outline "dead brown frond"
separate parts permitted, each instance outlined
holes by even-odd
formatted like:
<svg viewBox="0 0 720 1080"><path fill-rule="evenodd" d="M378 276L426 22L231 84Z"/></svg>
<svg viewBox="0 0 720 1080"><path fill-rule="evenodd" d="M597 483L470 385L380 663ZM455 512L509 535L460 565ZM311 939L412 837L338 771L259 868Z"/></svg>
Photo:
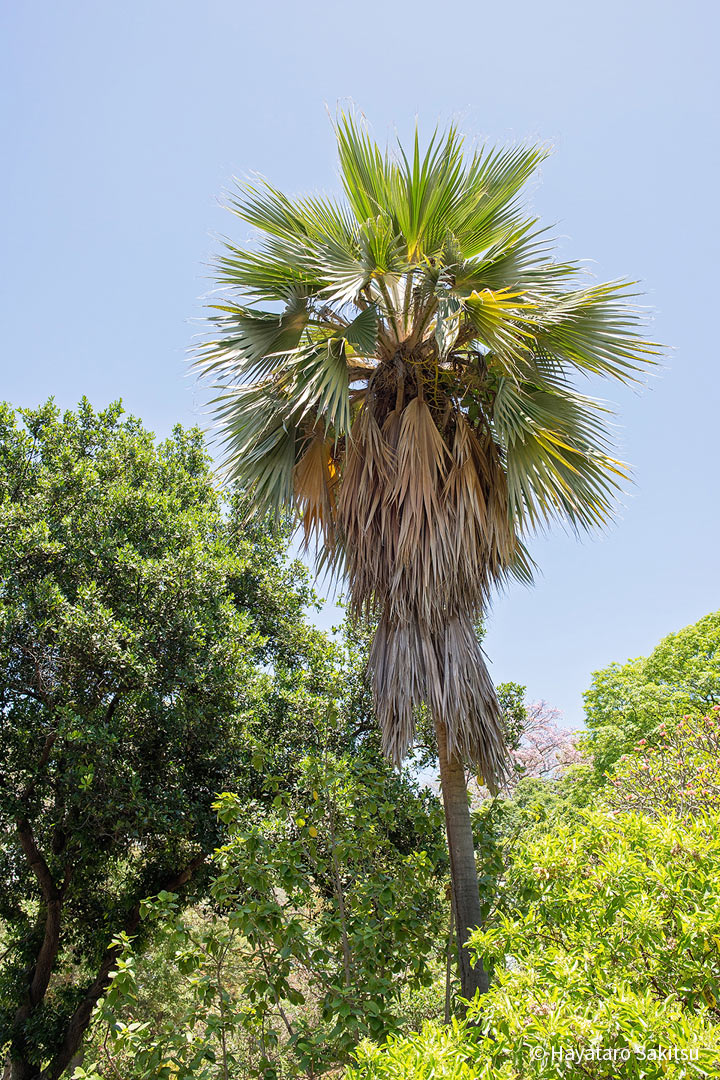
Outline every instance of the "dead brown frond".
<svg viewBox="0 0 720 1080"><path fill-rule="evenodd" d="M426 702L432 714L445 722L448 733L448 752L473 763L494 791L505 775L505 744L499 706L472 620L458 615L434 632L416 620L392 621L384 614L379 624L372 646L370 660L375 704L386 755L399 766L414 741L417 709Z"/></svg>
<svg viewBox="0 0 720 1080"><path fill-rule="evenodd" d="M504 752L499 709L474 627L482 613L492 584L505 575L515 556L515 538L508 516L504 472L498 448L489 434L474 430L458 407L449 399L427 402L414 385L398 387L396 374L386 366L368 391L350 433L338 503L338 529L346 559L352 612L381 616L370 657L375 703L386 753L399 764L414 740L416 710L424 703L447 724L449 751L474 762L491 784L502 776Z"/></svg>
<svg viewBox="0 0 720 1080"><path fill-rule="evenodd" d="M336 491L338 480L337 468L333 458L333 446L322 433L315 432L309 440L306 448L294 468L293 475L295 504L300 514L306 546L314 539L320 540L327 550L333 551L336 541Z"/></svg>
<svg viewBox="0 0 720 1080"><path fill-rule="evenodd" d="M372 409L366 403L361 409L354 423L348 443L338 505L338 513L350 586L351 611L355 614L375 612L387 588L389 569L393 562L395 549L384 511L388 491L393 481L396 465L394 452L384 438Z"/></svg>

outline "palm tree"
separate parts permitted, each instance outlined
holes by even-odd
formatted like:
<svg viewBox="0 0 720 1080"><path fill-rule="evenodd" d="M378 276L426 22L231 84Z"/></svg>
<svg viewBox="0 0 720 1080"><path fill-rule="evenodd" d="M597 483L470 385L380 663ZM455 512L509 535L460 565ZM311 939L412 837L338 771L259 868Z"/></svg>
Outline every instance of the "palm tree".
<svg viewBox="0 0 720 1080"><path fill-rule="evenodd" d="M257 245L246 249L227 243L216 271L228 298L213 306L211 339L202 345L196 362L217 388L213 399L230 475L252 490L257 512L290 508L299 516L308 539L319 540L320 562L346 575L351 613L378 619L370 659L375 704L385 752L399 764L413 742L417 709L427 707L435 725L447 830L463 996L487 989L488 975L480 963L472 969L464 944L481 917L464 763L471 763L495 790L505 774L505 750L499 708L475 629L494 587L512 574L529 580L532 568L522 538L558 517L580 530L606 523L625 468L609 454L606 407L575 390L578 374L632 381L657 350L642 339L627 283L584 283L577 264L553 260L550 240L520 205L519 193L547 154L543 148L480 149L467 153L455 128L434 136L423 153L416 136L410 153L382 151L356 119L342 115L336 129L344 201L318 197L290 199L262 179L237 187L229 209L260 232Z"/></svg>

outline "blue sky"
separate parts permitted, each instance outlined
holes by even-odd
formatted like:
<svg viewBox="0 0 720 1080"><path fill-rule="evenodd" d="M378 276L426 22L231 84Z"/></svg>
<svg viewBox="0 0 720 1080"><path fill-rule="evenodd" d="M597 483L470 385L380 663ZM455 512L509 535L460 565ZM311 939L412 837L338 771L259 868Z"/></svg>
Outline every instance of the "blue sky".
<svg viewBox="0 0 720 1080"><path fill-rule="evenodd" d="M718 361L715 350L718 228L718 8L707 2L519 0L510 5L457 2L248 4L223 0L126 0L122 3L28 1L3 5L0 18L2 269L2 396L19 405L34 405L52 394L61 406L73 406L84 393L99 407L118 397L161 435L176 422L203 422L201 401L184 366L209 284L208 263L223 232L244 239L238 223L219 204L231 177L257 170L291 193L338 189L328 110L350 99L365 113L379 139L411 131L416 115L423 129L454 119L469 136L496 142L533 138L556 148L530 198L540 217L555 225L563 255L587 259L596 278L638 278L654 315L651 334L672 347L665 371L641 394L612 387L606 392L618 406L620 455L635 465L635 482L609 535L581 542L558 531L531 546L543 572L534 589L514 588L495 602L486 643L496 680L515 679L563 710L567 725L582 723L581 695L593 669L649 651L660 637L718 608Z"/></svg>

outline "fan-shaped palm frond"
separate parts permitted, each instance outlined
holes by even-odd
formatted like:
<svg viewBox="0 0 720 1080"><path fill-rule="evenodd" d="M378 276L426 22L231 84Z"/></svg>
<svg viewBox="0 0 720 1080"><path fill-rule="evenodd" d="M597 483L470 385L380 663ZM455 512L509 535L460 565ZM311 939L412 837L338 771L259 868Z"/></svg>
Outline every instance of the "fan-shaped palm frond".
<svg viewBox="0 0 720 1080"><path fill-rule="evenodd" d="M371 658L377 707L387 752L399 761L413 740L415 710L423 702L447 723L450 749L476 760L489 781L503 774L503 747L497 705L474 629L495 584L510 574L531 575L522 537L555 518L585 529L607 522L626 469L611 455L605 407L578 392L571 381L576 373L634 381L658 350L643 339L629 284L583 285L578 265L553 260L550 239L521 205L522 190L546 155L544 148L481 149L467 154L455 128L434 135L423 152L416 134L410 153L382 151L353 116L342 116L336 128L344 201L288 198L263 180L237 187L229 208L259 232L257 244L245 251L229 243L218 261L218 283L229 288L229 299L212 309L213 332L198 354L197 365L218 386L213 402L225 443L228 473L253 489L257 510L295 508L332 562L346 572L352 609L380 618Z"/></svg>

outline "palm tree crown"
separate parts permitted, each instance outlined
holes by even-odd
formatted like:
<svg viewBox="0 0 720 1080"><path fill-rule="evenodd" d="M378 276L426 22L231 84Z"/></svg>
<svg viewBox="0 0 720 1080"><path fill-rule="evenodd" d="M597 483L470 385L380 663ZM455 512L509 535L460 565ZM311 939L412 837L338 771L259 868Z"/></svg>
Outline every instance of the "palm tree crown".
<svg viewBox="0 0 720 1080"><path fill-rule="evenodd" d="M447 724L449 752L472 759L492 785L503 773L504 750L497 704L474 629L494 584L511 574L531 575L522 537L555 518L585 529L608 521L625 468L609 454L606 407L575 390L577 373L632 381L658 350L642 338L628 283L583 284L578 264L553 260L549 239L518 202L523 187L546 155L542 147L464 152L455 128L434 137L422 153L416 135L411 154L382 152L356 120L343 116L336 128L344 202L319 197L291 200L262 180L239 187L230 209L262 234L254 249L240 249L229 243L218 262L218 279L229 298L212 309L212 336L201 348L197 363L218 387L212 402L221 427L229 473L252 490L257 511L295 509L309 537L318 537L327 562L346 571L351 609L380 618L370 658L376 705L387 754L400 761L413 740L416 709L422 703Z"/></svg>

